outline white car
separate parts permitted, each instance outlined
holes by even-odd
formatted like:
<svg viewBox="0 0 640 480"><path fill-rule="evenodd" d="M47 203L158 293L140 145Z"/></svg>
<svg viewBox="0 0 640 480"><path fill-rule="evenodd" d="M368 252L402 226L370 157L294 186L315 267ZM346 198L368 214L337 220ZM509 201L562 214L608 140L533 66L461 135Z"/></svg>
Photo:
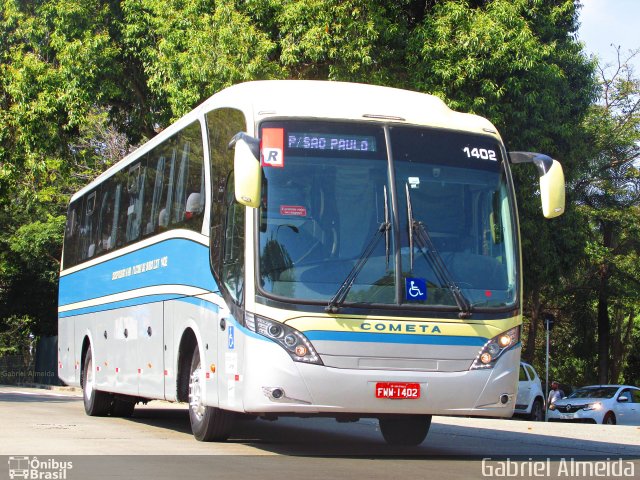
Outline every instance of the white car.
<svg viewBox="0 0 640 480"><path fill-rule="evenodd" d="M518 391L514 413L514 415L523 416L531 420L540 421L544 421L544 408L545 402L540 379L533 367L525 362L521 362L520 367Z"/></svg>
<svg viewBox="0 0 640 480"><path fill-rule="evenodd" d="M632 425L640 425L640 388L623 385L593 385L579 388L567 397L557 401L550 406L548 413L548 421L566 421L592 423Z"/></svg>

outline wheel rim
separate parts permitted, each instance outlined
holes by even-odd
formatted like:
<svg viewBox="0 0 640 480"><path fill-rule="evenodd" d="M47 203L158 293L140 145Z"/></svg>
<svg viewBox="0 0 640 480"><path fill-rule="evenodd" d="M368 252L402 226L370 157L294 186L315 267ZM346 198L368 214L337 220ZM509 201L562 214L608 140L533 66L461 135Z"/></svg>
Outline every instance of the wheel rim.
<svg viewBox="0 0 640 480"><path fill-rule="evenodd" d="M609 414L605 420L605 424L609 425L613 425L614 424L613 417L610 415Z"/></svg>
<svg viewBox="0 0 640 480"><path fill-rule="evenodd" d="M193 371L190 378L189 389L189 403L192 413L196 416L198 420L202 420L205 412L205 407L202 401L201 369L199 362L197 366Z"/></svg>
<svg viewBox="0 0 640 480"><path fill-rule="evenodd" d="M88 357L86 369L84 383L84 395L87 400L89 400L93 391L94 385L94 376L92 362L92 357Z"/></svg>

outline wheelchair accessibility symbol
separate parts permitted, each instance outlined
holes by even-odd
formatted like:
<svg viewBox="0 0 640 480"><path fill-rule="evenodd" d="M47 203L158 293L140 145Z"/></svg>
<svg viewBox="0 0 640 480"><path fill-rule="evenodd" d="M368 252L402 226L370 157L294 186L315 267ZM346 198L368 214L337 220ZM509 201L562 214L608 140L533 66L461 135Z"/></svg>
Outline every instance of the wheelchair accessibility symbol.
<svg viewBox="0 0 640 480"><path fill-rule="evenodd" d="M228 327L228 349L233 350L235 347L235 336L234 327L230 324Z"/></svg>
<svg viewBox="0 0 640 480"><path fill-rule="evenodd" d="M406 300L411 301L423 301L427 300L427 293L426 280L422 278L411 278L407 277L405 280L405 284Z"/></svg>

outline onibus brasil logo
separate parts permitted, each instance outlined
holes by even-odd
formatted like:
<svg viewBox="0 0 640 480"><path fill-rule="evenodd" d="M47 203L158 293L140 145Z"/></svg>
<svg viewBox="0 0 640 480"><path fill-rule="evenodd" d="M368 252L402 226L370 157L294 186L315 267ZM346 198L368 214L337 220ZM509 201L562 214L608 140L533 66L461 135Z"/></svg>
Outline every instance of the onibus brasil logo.
<svg viewBox="0 0 640 480"><path fill-rule="evenodd" d="M67 471L73 468L72 461L60 461L55 459L49 458L41 460L37 457L19 456L10 456L8 461L9 475L10 479L16 479L61 480L67 479Z"/></svg>

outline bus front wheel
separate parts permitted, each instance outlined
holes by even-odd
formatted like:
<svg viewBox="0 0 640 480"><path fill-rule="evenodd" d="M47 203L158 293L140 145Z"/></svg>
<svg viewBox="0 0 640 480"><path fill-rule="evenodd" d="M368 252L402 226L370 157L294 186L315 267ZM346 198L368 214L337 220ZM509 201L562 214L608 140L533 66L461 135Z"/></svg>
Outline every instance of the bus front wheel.
<svg viewBox="0 0 640 480"><path fill-rule="evenodd" d="M108 393L99 391L95 389L95 368L93 362L91 350L91 345L86 351L82 374L82 382L84 406L86 414L90 416L107 416L111 407L111 397Z"/></svg>
<svg viewBox="0 0 640 480"><path fill-rule="evenodd" d="M202 370L198 347L196 346L193 353L191 364L189 382L189 414L192 431L196 439L200 441L225 441L230 434L234 420L234 413L214 407L205 406L202 399L203 383L204 374Z"/></svg>
<svg viewBox="0 0 640 480"><path fill-rule="evenodd" d="M415 446L421 444L425 439L428 433L431 423L432 415L402 415L395 417L383 417L379 419L379 424L381 432L386 442L391 445L406 446Z"/></svg>

